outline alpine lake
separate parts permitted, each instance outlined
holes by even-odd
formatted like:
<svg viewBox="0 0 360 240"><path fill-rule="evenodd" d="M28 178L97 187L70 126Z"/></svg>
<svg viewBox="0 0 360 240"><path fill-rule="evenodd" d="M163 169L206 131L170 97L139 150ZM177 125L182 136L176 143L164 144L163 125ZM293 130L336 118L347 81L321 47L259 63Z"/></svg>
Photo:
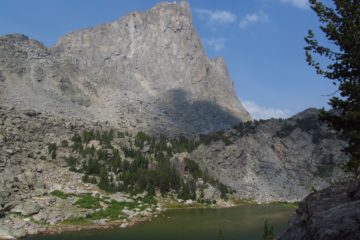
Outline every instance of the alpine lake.
<svg viewBox="0 0 360 240"><path fill-rule="evenodd" d="M262 239L265 220L274 226L275 235L279 235L287 228L289 220L295 212L294 207L289 206L282 204L269 204L265 205L245 204L236 207L217 209L206 208L202 209L178 209L168 210L150 221L138 224L132 227L123 229L99 230L95 230L79 232L65 233L59 235L33 236L26 238L26 240L125 240L215 240L219 239L232 240L258 240Z"/></svg>

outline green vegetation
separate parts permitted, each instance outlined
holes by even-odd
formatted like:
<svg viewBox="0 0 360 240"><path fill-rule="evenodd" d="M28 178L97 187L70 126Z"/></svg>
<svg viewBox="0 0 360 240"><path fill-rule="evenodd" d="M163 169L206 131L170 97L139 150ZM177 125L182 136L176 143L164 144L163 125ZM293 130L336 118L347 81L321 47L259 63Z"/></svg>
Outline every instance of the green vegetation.
<svg viewBox="0 0 360 240"><path fill-rule="evenodd" d="M226 134L222 131L217 131L219 132L215 132L204 135L200 135L199 144L199 145L201 144L208 145L213 142L218 141L223 141L226 146L230 145L233 143L230 139L230 136L224 135Z"/></svg>
<svg viewBox="0 0 360 240"><path fill-rule="evenodd" d="M57 190L56 190L52 192L51 191L51 195L55 196L62 199L66 199L70 197L71 196L73 195L71 194L67 194L61 191Z"/></svg>
<svg viewBox="0 0 360 240"><path fill-rule="evenodd" d="M152 137L143 132L138 132L133 138L129 138L130 134L118 132L115 134L113 130L107 131L85 131L81 133L75 133L71 140L70 146L74 154L66 159L66 161L72 171L80 172L84 174L82 178L83 182L88 183L97 184L99 188L108 192L113 192L124 191L133 194L141 193L147 190L148 196L154 196L158 190L163 196L175 193L181 198L185 200L190 199L205 202L202 198L196 195L196 180L200 178L206 183L210 183L219 189L223 198L225 198L229 190L226 186L213 179L205 172L203 172L195 161L190 159L185 159L185 167L180 171L174 162L170 161L174 154L182 152L191 152L201 144L208 144L212 141L224 140L226 144L230 144L229 138L222 132L217 132L206 137L202 136L198 140L186 138L182 136L170 139L163 136L156 137ZM128 139L128 143L120 146L113 146L114 139L119 137ZM99 144L97 148L92 144ZM186 175L179 175L183 171ZM92 142L96 140L98 143Z"/></svg>
<svg viewBox="0 0 360 240"><path fill-rule="evenodd" d="M70 171L74 171L75 172L77 171L76 166L78 162L77 159L72 156L69 157L65 159L65 160L69 167Z"/></svg>
<svg viewBox="0 0 360 240"><path fill-rule="evenodd" d="M68 219L61 222L61 224L66 225L74 226L75 225L81 226L88 225L92 224L92 221L90 219L84 218L70 218L72 219Z"/></svg>
<svg viewBox="0 0 360 240"><path fill-rule="evenodd" d="M48 144L48 152L51 156L51 157L53 160L56 159L57 153L56 154L57 148L57 147L56 143L50 143L52 144Z"/></svg>
<svg viewBox="0 0 360 240"><path fill-rule="evenodd" d="M265 240L271 240L275 239L274 229L273 225L269 225L269 224L267 220L265 220L264 227L264 229L262 239Z"/></svg>
<svg viewBox="0 0 360 240"><path fill-rule="evenodd" d="M316 116L312 116L305 119L296 119L296 121L292 120L283 120L281 129L276 132L275 136L278 137L286 137L290 136L295 129L298 128L307 133L311 134L312 138L312 142L316 144L320 142L320 141L324 139L333 137L333 134L326 129L322 129L321 125Z"/></svg>
<svg viewBox="0 0 360 240"><path fill-rule="evenodd" d="M126 208L127 209L133 209L137 207L138 205L138 203L134 202L135 203L130 203L111 201L111 202L107 208L94 212L89 218L89 219L94 220L105 219L105 218L113 220L125 218L122 216L121 211Z"/></svg>
<svg viewBox="0 0 360 240"><path fill-rule="evenodd" d="M306 53L306 62L315 69L317 73L332 81L332 83L338 87L337 95L334 94L329 103L334 108L330 111L323 110L320 117L346 138L349 144L344 150L351 157L347 165L347 170L352 171L357 177L360 173L360 56L360 2L351 0L333 1L332 7L327 6L319 0L310 0L311 7L318 16L321 24L320 28L327 39L328 45L322 45L316 38L314 33L311 29L305 39L307 46L305 47ZM318 60L313 57L325 58L326 67L323 67Z"/></svg>
<svg viewBox="0 0 360 240"><path fill-rule="evenodd" d="M66 199L70 197L78 198L74 204L75 205L81 208L97 210L85 218L68 219L62 222L62 224L73 225L84 225L91 224L93 220L105 219L116 220L125 218L122 213L122 209L135 209L144 210L148 208L152 209L156 206L157 202L154 198L150 196L146 196L136 201L128 202L119 202L103 198L96 197L89 194L82 194L78 195L72 194L67 194L63 192L59 191L55 191L51 193L51 194L62 199Z"/></svg>
<svg viewBox="0 0 360 240"><path fill-rule="evenodd" d="M250 134L254 134L256 128L260 122L260 121L255 120L253 121L241 122L233 127L233 128L239 136L244 136ZM262 119L261 121L263 121Z"/></svg>
<svg viewBox="0 0 360 240"><path fill-rule="evenodd" d="M284 202L278 201L276 201L269 204L281 205L289 208L295 209L298 209L299 205L298 203Z"/></svg>
<svg viewBox="0 0 360 240"><path fill-rule="evenodd" d="M96 197L94 197L89 194L82 194L84 195L80 195L78 200L74 204L82 208L91 209L97 209L101 207L100 203L100 199Z"/></svg>
<svg viewBox="0 0 360 240"><path fill-rule="evenodd" d="M69 147L69 142L66 140L62 140L61 144L61 148L62 147L66 148Z"/></svg>
<svg viewBox="0 0 360 240"><path fill-rule="evenodd" d="M82 178L82 181L85 183L97 184L97 182L96 177L92 176L93 177L89 177L89 176L86 172L85 174Z"/></svg>

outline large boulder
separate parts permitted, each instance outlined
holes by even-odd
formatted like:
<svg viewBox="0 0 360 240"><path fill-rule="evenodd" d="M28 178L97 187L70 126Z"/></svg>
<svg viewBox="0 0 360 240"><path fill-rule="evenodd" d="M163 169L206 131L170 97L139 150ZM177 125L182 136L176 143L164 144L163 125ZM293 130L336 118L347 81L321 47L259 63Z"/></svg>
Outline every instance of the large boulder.
<svg viewBox="0 0 360 240"><path fill-rule="evenodd" d="M5 240L12 240L17 238L10 232L13 230L8 227L4 225L0 225L0 239Z"/></svg>
<svg viewBox="0 0 360 240"><path fill-rule="evenodd" d="M358 179L357 181L353 181L332 186L324 190L310 194L306 199L301 202L294 218L290 221L290 226L284 234L277 239L280 240L340 240L349 240L360 239L360 182Z"/></svg>
<svg viewBox="0 0 360 240"><path fill-rule="evenodd" d="M38 213L41 209L41 208L37 203L30 201L26 201L28 202L22 203L14 207L11 211L11 212L20 214L24 216L30 216Z"/></svg>

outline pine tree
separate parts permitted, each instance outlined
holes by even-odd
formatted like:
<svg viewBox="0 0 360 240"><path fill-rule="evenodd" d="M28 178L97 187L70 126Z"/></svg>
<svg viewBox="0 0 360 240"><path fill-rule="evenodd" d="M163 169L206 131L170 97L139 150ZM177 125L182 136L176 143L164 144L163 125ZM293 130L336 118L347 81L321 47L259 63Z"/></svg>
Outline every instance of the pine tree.
<svg viewBox="0 0 360 240"><path fill-rule="evenodd" d="M332 81L334 85L338 86L338 90L339 96L335 96L331 98L329 103L334 110L327 112L323 110L320 117L341 134L348 140L349 145L343 150L351 157L347 165L347 169L351 171L357 176L359 175L360 159L360 1L356 0L333 0L333 7L329 7L318 0L309 0L312 8L318 16L321 24L320 28L331 44L330 46L321 45L315 37L314 32L310 30L305 40L307 44L305 48L306 52L307 61L310 66L314 67L317 73ZM319 58L324 58L329 64L324 68L318 60L314 59L314 55Z"/></svg>
<svg viewBox="0 0 360 240"><path fill-rule="evenodd" d="M273 225L269 225L268 221L266 219L264 225L263 235L262 239L265 240L273 240L275 238L274 229Z"/></svg>
<svg viewBox="0 0 360 240"><path fill-rule="evenodd" d="M104 166L102 169L101 167L100 174L100 180L98 185L100 189L102 189L106 191L109 191L110 189L110 183L108 177L108 172Z"/></svg>

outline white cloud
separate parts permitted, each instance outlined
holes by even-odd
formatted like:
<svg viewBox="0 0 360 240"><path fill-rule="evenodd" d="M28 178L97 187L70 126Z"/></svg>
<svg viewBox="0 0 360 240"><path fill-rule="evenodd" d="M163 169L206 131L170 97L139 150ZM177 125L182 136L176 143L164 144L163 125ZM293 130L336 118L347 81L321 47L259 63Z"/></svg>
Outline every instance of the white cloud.
<svg viewBox="0 0 360 240"><path fill-rule="evenodd" d="M294 6L301 9L309 9L309 4L308 0L280 0L281 2L286 3L292 4Z"/></svg>
<svg viewBox="0 0 360 240"><path fill-rule="evenodd" d="M260 11L250 14L245 15L241 20L239 24L239 27L242 29L246 29L249 25L257 23L263 23L268 21L269 17L264 11L260 10Z"/></svg>
<svg viewBox="0 0 360 240"><path fill-rule="evenodd" d="M201 19L209 21L210 24L221 24L232 23L236 22L237 18L238 17L234 14L230 12L222 10L217 10L213 11L205 9L196 9L195 11Z"/></svg>
<svg viewBox="0 0 360 240"><path fill-rule="evenodd" d="M204 44L210 47L216 51L219 51L225 48L226 39L224 38L208 38L210 39L205 39L203 40Z"/></svg>
<svg viewBox="0 0 360 240"><path fill-rule="evenodd" d="M256 102L252 101L243 101L243 104L244 106L253 118L257 119L261 119L280 118L288 118L289 116L289 111L286 109L280 109L270 108L262 106L259 106Z"/></svg>

